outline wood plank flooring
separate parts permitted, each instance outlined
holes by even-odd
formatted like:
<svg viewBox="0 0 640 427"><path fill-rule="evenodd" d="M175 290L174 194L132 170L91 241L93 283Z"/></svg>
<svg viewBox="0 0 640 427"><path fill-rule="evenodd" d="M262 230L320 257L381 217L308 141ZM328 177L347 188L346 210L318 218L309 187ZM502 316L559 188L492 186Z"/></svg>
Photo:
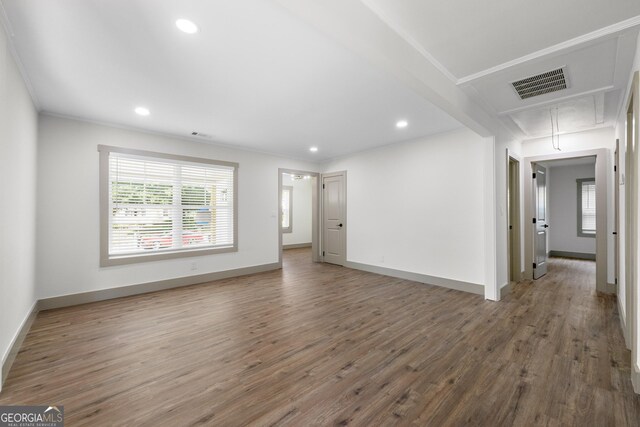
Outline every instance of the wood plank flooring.
<svg viewBox="0 0 640 427"><path fill-rule="evenodd" d="M495 304L475 295L333 266L310 263L309 249L286 250L284 270L40 313L25 341L0 395L0 404L64 404L67 425L211 426L412 425L426 426L467 425L498 426L566 425L587 426L640 426L640 396L633 394L629 377L630 355L624 346L614 297L596 295L594 262L551 258L547 275L539 281L518 283L503 301Z"/></svg>

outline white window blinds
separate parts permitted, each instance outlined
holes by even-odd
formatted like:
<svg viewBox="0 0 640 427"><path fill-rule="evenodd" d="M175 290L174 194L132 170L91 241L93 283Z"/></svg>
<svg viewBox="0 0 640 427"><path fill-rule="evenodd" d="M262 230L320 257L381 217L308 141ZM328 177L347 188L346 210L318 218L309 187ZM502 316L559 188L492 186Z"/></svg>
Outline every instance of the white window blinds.
<svg viewBox="0 0 640 427"><path fill-rule="evenodd" d="M113 259L186 252L197 252L193 255L200 255L200 250L236 249L235 214L236 164L215 164L205 159L195 159L164 155L155 156L151 153L110 150L108 154L108 167L107 188L108 194L107 225L107 258Z"/></svg>
<svg viewBox="0 0 640 427"><path fill-rule="evenodd" d="M587 181L581 183L581 223L582 233L587 234L595 234L596 230L596 187L594 181Z"/></svg>

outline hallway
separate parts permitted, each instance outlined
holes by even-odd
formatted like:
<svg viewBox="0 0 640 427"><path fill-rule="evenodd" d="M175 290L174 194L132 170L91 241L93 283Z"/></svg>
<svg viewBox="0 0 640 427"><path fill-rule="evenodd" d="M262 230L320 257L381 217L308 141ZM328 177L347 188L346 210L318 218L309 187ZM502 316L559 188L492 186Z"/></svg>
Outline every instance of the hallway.
<svg viewBox="0 0 640 427"><path fill-rule="evenodd" d="M630 366L630 351L625 348L617 311L616 296L597 294L595 290L595 262L564 258L550 258L548 274L536 282L526 281L517 284L503 302L513 306L508 310L520 325L518 333L514 334L507 348L516 349L506 356L510 361L522 364L528 378L525 383L531 385L531 394L545 403L543 412L552 420L564 425L640 425L640 396L635 395L629 378Z"/></svg>
<svg viewBox="0 0 640 427"><path fill-rule="evenodd" d="M0 404L64 404L67 425L384 425L521 425L638 426L640 422L640 397L632 393L629 377L630 352L624 348L614 297L595 295L593 262L551 258L548 274L540 281L519 283L501 303L486 301L480 296L324 264L311 264L309 249L285 250L283 270L39 313L0 395Z"/></svg>

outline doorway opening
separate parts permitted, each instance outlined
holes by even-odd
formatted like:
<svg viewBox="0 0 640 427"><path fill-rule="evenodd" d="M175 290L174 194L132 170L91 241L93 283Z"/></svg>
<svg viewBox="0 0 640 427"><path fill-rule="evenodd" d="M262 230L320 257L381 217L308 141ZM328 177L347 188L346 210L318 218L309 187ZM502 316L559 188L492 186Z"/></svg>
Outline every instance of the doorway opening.
<svg viewBox="0 0 640 427"><path fill-rule="evenodd" d="M319 195L320 175L315 172L285 169L279 169L278 174L278 200L279 212L278 216L279 230L279 265L283 267L283 250L294 250L298 252L307 254L314 263L322 260L319 253L320 243L318 230L319 218Z"/></svg>
<svg viewBox="0 0 640 427"><path fill-rule="evenodd" d="M565 258L585 260L582 271L595 272L595 267L586 265L596 261L596 239L598 231L596 224L596 199L595 156L538 162L535 166L538 177L533 179L536 184L536 210L538 214L536 232L536 262L544 266L543 270L534 267L534 280L546 273L548 258ZM540 217L545 210L545 216Z"/></svg>
<svg viewBox="0 0 640 427"><path fill-rule="evenodd" d="M600 149L569 153L563 153L527 158L525 176L525 274L526 279L537 279L545 275L553 260L559 258L585 260L585 271L595 271L596 290L602 292L614 292L613 286L608 284L607 277L607 177L606 150Z"/></svg>

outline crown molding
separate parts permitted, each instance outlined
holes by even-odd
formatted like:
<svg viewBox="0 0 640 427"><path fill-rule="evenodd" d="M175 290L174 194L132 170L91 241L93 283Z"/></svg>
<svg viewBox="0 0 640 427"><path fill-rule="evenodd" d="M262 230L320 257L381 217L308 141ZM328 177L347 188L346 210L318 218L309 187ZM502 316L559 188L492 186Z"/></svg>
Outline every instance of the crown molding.
<svg viewBox="0 0 640 427"><path fill-rule="evenodd" d="M323 159L311 160L300 157L290 156L283 154L256 149L242 145L237 145L221 142L216 139L203 139L195 137L156 130L101 120L82 117L49 111L44 110L38 113L42 116L88 124L114 129L145 134L173 140L177 140L206 145L223 149L252 153L290 161L297 161L315 165L318 165L330 159Z"/></svg>
<svg viewBox="0 0 640 427"><path fill-rule="evenodd" d="M610 36L628 29L635 27L640 26L640 15L634 17L600 29L537 51L532 53L473 74L463 77L457 80L457 85L462 85L487 76L524 63L530 61L590 42L605 37Z"/></svg>

